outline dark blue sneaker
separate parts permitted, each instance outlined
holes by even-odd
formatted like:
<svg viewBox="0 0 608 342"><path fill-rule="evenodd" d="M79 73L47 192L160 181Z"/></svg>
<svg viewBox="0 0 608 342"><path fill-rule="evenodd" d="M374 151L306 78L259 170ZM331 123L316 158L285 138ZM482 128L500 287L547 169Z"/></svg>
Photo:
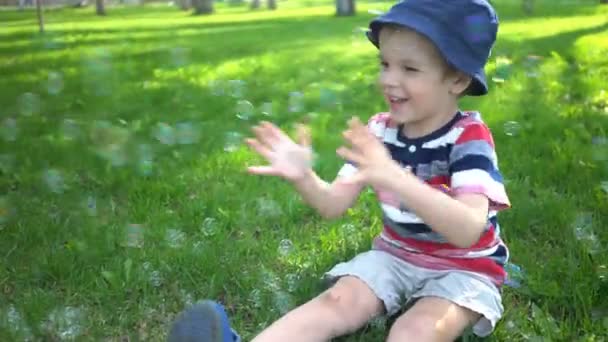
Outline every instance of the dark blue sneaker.
<svg viewBox="0 0 608 342"><path fill-rule="evenodd" d="M231 328L227 315L222 305L216 302L210 300L206 300L197 303L180 314L175 320L168 335L167 342L239 342L240 338Z"/></svg>

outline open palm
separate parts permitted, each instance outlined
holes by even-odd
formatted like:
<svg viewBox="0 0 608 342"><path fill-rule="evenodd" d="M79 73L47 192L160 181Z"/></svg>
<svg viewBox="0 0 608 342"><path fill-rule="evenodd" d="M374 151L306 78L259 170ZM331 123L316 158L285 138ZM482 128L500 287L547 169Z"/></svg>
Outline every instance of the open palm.
<svg viewBox="0 0 608 342"><path fill-rule="evenodd" d="M309 134L303 126L299 126L298 131L298 143L294 142L290 137L273 124L268 122L263 122L259 125L252 128L257 138L251 138L246 140L251 147L268 161L269 165L265 166L252 166L247 169L254 174L279 176L290 181L296 180L304 176L311 167L312 153L310 146L310 141Z"/></svg>

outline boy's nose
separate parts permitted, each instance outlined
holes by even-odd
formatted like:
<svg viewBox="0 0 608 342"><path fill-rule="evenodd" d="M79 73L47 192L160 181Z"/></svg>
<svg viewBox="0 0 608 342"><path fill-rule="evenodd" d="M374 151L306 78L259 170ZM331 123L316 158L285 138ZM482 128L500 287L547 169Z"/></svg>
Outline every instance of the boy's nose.
<svg viewBox="0 0 608 342"><path fill-rule="evenodd" d="M379 79L380 86L383 88L387 88L394 87L398 85L398 80L397 73L389 70L385 70L381 72Z"/></svg>

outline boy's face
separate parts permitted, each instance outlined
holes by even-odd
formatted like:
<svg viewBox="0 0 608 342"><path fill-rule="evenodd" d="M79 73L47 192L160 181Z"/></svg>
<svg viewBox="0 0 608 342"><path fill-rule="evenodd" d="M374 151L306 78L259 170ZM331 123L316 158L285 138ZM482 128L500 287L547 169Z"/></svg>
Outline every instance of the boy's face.
<svg viewBox="0 0 608 342"><path fill-rule="evenodd" d="M421 124L420 131L433 130L439 127L428 127L437 115L454 115L457 96L454 92L454 79L448 71L448 67L435 47L428 39L412 30L404 28L385 27L381 29L379 37L381 70L379 77L380 86L393 118L397 123L407 123L410 128Z"/></svg>

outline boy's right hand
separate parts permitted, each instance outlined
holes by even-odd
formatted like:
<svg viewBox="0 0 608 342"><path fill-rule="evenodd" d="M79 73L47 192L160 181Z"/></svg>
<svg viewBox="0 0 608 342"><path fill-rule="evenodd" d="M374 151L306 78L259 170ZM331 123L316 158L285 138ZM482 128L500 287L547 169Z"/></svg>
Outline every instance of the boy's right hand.
<svg viewBox="0 0 608 342"><path fill-rule="evenodd" d="M254 174L279 176L290 181L297 181L303 178L311 168L312 160L312 150L310 146L310 133L306 127L301 124L297 126L297 143L293 141L290 137L273 124L268 122L262 122L261 124L253 127L252 129L255 133L257 138L249 138L245 140L251 147L268 161L270 165L264 166L254 166L248 167L248 171Z"/></svg>

